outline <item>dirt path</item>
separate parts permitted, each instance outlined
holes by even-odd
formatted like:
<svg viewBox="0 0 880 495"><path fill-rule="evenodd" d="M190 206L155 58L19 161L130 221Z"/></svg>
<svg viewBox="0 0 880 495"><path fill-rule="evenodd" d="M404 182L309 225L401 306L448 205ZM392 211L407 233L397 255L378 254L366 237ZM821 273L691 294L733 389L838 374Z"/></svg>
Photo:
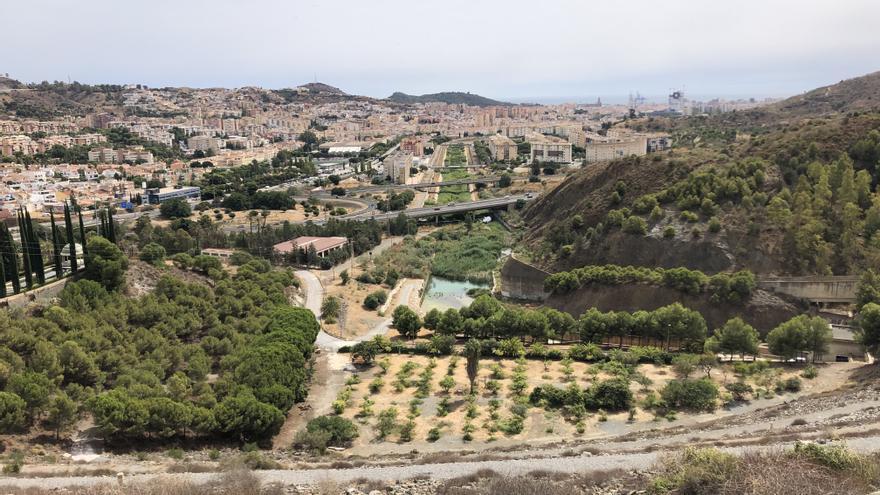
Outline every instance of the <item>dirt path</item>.
<svg viewBox="0 0 880 495"><path fill-rule="evenodd" d="M315 367L307 399L303 402L293 406L279 432L273 439L273 449L282 449L290 447L297 433L311 418L330 413L332 406L332 402L343 385L348 374L355 371L347 354L339 354L340 347L353 345L360 341L368 340L377 335L385 335L391 327L392 318L387 318L364 335L353 341L343 340L332 336L321 330L316 340ZM298 270L296 275L302 283L305 296L304 306L319 317L324 290L319 278L308 270ZM419 292L425 283L422 279L404 279L395 295L391 299L392 303L389 308L392 312L398 304L408 304L418 312Z"/></svg>
<svg viewBox="0 0 880 495"><path fill-rule="evenodd" d="M344 381L344 366L338 362L338 349L349 343L325 333L322 328L316 339L315 367L307 398L304 402L294 405L289 411L286 419L279 432L273 439L273 449L289 448L298 431L312 418L324 413L324 409L330 407L337 391ZM319 319L324 290L318 277L306 270L299 270L294 273L301 282L305 296L304 307L314 313Z"/></svg>

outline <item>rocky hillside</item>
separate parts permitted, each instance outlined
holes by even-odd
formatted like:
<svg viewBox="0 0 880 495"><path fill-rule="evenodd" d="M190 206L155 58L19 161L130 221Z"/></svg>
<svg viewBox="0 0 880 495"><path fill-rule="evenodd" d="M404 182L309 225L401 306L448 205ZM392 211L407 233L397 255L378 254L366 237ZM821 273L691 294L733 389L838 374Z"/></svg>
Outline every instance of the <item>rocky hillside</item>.
<svg viewBox="0 0 880 495"><path fill-rule="evenodd" d="M315 82L302 85L299 87L307 90L311 93L321 93L342 96L347 94L347 93L336 87L324 83L316 82Z"/></svg>
<svg viewBox="0 0 880 495"><path fill-rule="evenodd" d="M70 84L58 82L25 85L17 81L6 79L0 83L0 88L5 88L0 94L0 117L5 116L48 120L67 115L83 115L97 111L104 111L121 113L123 87L115 85L88 85L75 82Z"/></svg>
<svg viewBox="0 0 880 495"><path fill-rule="evenodd" d="M683 266L708 271L747 268L757 273L794 274L851 274L880 261L880 198L875 190L880 178L880 112L854 110L880 100L880 72L790 99L770 109L711 117L682 118L669 122L648 118L621 124L638 130L665 129L673 134L676 145L673 151L589 165L566 179L560 186L528 206L522 215L529 229L524 237L536 264L551 272L589 264L615 263L654 266Z"/></svg>
<svg viewBox="0 0 880 495"><path fill-rule="evenodd" d="M863 76L841 81L836 84L815 89L802 95L792 97L770 107L785 115L806 116L813 116L834 113L843 113L857 111L867 111L880 112L880 71Z"/></svg>

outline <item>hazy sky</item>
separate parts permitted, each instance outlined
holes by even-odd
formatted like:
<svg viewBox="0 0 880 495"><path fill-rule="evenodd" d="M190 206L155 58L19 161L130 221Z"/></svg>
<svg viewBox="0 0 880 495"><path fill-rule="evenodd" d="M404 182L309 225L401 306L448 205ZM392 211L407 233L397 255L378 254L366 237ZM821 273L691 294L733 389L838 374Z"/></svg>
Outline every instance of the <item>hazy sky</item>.
<svg viewBox="0 0 880 495"><path fill-rule="evenodd" d="M152 86L236 86L291 87L317 78L351 93L383 97L397 90L414 93L462 90L499 98L587 97L621 95L637 90L646 95L664 95L671 88L684 88L689 94L732 96L788 95L880 69L880 0L602 0L439 0L0 0L3 20L0 35L0 71L24 81L72 79L90 83L143 83Z"/></svg>

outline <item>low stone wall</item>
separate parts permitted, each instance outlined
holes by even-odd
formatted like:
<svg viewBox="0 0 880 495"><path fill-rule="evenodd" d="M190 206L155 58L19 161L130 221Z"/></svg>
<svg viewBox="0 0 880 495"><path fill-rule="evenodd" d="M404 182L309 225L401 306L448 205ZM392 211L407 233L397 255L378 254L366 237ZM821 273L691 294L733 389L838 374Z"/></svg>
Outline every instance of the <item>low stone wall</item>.
<svg viewBox="0 0 880 495"><path fill-rule="evenodd" d="M23 308L33 303L43 302L47 302L59 296L59 295L66 285L74 277L67 277L50 283L32 290L9 296L0 300L0 307L10 309Z"/></svg>

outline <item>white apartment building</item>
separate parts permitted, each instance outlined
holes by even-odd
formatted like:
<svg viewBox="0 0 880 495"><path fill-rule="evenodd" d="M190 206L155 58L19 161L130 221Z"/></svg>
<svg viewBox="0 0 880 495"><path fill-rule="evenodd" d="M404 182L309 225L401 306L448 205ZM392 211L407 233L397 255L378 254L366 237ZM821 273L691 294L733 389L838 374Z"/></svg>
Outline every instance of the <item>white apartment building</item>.
<svg viewBox="0 0 880 495"><path fill-rule="evenodd" d="M530 134L527 138L531 148L530 155L530 162L570 163L572 160L572 144L562 139L552 136L548 136L540 134Z"/></svg>
<svg viewBox="0 0 880 495"><path fill-rule="evenodd" d="M204 135L200 135L198 136L192 136L187 139L187 146L193 151L212 151L217 152L220 148L220 140L216 138Z"/></svg>
<svg viewBox="0 0 880 495"><path fill-rule="evenodd" d="M508 137L498 134L494 134L488 138L488 147L493 159L497 161L508 161L516 159L518 151L517 144Z"/></svg>
<svg viewBox="0 0 880 495"><path fill-rule="evenodd" d="M383 166L386 173L396 184L406 184L410 176L410 169L412 166L413 157L407 153L397 152L390 155L383 160Z"/></svg>

